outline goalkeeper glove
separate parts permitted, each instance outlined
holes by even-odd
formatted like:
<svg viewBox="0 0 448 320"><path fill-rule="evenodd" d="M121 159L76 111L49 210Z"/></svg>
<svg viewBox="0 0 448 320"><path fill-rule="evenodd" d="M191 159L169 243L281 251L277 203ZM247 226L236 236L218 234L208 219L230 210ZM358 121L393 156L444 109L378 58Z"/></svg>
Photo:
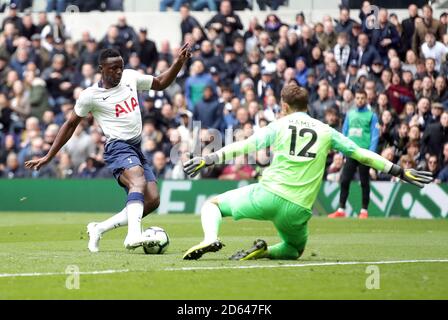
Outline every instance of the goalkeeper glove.
<svg viewBox="0 0 448 320"><path fill-rule="evenodd" d="M404 169L399 166L395 164L394 164L390 170L390 174L399 178L402 180L415 185L421 188L423 188L425 184L430 184L433 180L433 176L431 172L425 171L418 171L414 169Z"/></svg>
<svg viewBox="0 0 448 320"><path fill-rule="evenodd" d="M192 178L199 174L200 170L206 167L208 167L218 163L219 159L218 155L215 154L215 153L211 153L213 154L203 156L195 157L186 162L183 166L184 170L185 173Z"/></svg>

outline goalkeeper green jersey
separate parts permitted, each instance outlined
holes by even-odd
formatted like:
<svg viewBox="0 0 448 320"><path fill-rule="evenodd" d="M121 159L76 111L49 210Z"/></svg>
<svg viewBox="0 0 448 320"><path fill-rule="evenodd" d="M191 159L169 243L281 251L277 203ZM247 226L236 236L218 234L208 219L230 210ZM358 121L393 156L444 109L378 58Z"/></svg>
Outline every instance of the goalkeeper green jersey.
<svg viewBox="0 0 448 320"><path fill-rule="evenodd" d="M317 120L302 112L296 112L280 119L259 130L248 139L228 145L217 152L222 162L243 154L251 153L258 150L270 147L273 153L273 158L269 167L264 170L260 184L269 191L310 210L318 194L324 173L327 155L332 148L354 159L379 171L389 172L393 164L375 153L359 147L352 141L329 126Z"/></svg>

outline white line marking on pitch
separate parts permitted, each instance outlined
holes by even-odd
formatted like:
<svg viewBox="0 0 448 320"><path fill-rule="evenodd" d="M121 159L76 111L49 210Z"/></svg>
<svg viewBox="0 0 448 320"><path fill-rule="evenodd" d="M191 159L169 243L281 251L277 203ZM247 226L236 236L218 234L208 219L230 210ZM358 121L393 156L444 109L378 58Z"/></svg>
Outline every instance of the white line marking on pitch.
<svg viewBox="0 0 448 320"><path fill-rule="evenodd" d="M0 274L0 278L17 277L32 277L47 276L64 275L68 275L67 273L61 272L57 272L53 273L28 273L8 274ZM80 272L76 274L83 275L90 275L105 274L122 273L129 272L129 270L128 269L125 269L121 270L112 270L94 271Z"/></svg>
<svg viewBox="0 0 448 320"><path fill-rule="evenodd" d="M212 270L235 269L247 269L270 268L289 268L312 267L326 266L349 265L363 265L392 264L420 263L443 263L448 262L448 259L434 259L430 260L408 260L386 261L360 262L362 261L342 262L332 262L314 263L292 264L270 265L252 265L230 266L204 267L193 267L171 268L167 268L163 270L167 271L181 271L204 270Z"/></svg>

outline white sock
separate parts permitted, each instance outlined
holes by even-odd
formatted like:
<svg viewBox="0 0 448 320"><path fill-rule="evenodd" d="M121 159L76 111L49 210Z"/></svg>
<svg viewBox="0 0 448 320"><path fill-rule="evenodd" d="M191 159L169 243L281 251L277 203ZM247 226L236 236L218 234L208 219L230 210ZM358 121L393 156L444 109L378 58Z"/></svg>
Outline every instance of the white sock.
<svg viewBox="0 0 448 320"><path fill-rule="evenodd" d="M218 206L212 202L206 201L201 209L201 218L202 226L204 234L204 242L209 243L216 241L218 237L219 228L222 220L222 216Z"/></svg>
<svg viewBox="0 0 448 320"><path fill-rule="evenodd" d="M343 212L346 210L343 208L338 208L338 210L337 211L342 213Z"/></svg>
<svg viewBox="0 0 448 320"><path fill-rule="evenodd" d="M128 224L128 236L137 236L141 235L141 222L143 214L144 206L143 202L135 200L128 202L126 208L127 208Z"/></svg>
<svg viewBox="0 0 448 320"><path fill-rule="evenodd" d="M97 224L96 228L97 227L100 233L102 233L102 234L111 230L122 226L126 226L128 223L127 210L126 206L122 211L118 213L106 220Z"/></svg>
<svg viewBox="0 0 448 320"><path fill-rule="evenodd" d="M368 213L367 209L362 208L360 212L361 213Z"/></svg>

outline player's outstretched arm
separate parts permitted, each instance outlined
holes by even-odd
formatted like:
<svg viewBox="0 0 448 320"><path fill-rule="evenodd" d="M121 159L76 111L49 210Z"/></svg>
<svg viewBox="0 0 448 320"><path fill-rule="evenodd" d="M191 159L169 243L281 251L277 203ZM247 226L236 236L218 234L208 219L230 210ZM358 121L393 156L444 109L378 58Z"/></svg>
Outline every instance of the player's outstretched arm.
<svg viewBox="0 0 448 320"><path fill-rule="evenodd" d="M335 130L334 129L332 136L332 145L333 149L337 150L365 165L373 168L379 171L387 173L399 178L402 180L422 188L427 184L433 181L433 177L431 172L422 171L418 171L414 169L404 169L373 152L369 150L361 148L354 143L354 142Z"/></svg>
<svg viewBox="0 0 448 320"><path fill-rule="evenodd" d="M76 128L79 124L83 117L79 117L74 111L72 111L67 121L63 124L56 137L55 140L47 154L43 157L36 160L32 160L25 162L25 167L29 169L34 169L39 170L43 166L50 162L58 152L66 143L72 136Z"/></svg>
<svg viewBox="0 0 448 320"><path fill-rule="evenodd" d="M241 155L252 153L252 152L269 147L274 141L276 133L275 122L261 129L247 139L230 144L211 154L202 156L195 157L184 164L184 172L191 177L195 177L203 168L217 164L222 164L226 161L237 157Z"/></svg>
<svg viewBox="0 0 448 320"><path fill-rule="evenodd" d="M176 78L178 74L182 68L184 64L191 56L190 45L189 43L185 43L181 49L178 57L170 67L169 69L160 75L154 78L152 84L151 89L159 91L166 89Z"/></svg>

